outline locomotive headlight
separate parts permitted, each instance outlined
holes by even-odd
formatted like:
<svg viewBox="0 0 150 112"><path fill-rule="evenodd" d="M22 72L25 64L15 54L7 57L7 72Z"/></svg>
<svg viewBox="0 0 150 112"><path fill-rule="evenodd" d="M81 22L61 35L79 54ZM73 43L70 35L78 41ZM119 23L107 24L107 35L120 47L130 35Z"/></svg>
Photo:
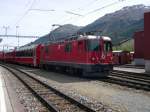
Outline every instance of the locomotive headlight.
<svg viewBox="0 0 150 112"><path fill-rule="evenodd" d="M113 57L109 58L112 60L113 60Z"/></svg>
<svg viewBox="0 0 150 112"><path fill-rule="evenodd" d="M102 55L101 58L104 59L105 59L105 55Z"/></svg>
<svg viewBox="0 0 150 112"><path fill-rule="evenodd" d="M91 60L94 61L97 59L94 57L92 57Z"/></svg>

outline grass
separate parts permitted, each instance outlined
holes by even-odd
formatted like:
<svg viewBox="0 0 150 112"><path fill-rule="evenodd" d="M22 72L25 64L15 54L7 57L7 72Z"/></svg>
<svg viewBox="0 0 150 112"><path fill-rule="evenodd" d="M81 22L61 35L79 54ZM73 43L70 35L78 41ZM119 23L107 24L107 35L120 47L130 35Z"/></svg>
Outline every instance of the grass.
<svg viewBox="0 0 150 112"><path fill-rule="evenodd" d="M117 50L130 51L134 51L134 41L135 40L131 39L130 40L121 44L122 45L113 46L113 50Z"/></svg>

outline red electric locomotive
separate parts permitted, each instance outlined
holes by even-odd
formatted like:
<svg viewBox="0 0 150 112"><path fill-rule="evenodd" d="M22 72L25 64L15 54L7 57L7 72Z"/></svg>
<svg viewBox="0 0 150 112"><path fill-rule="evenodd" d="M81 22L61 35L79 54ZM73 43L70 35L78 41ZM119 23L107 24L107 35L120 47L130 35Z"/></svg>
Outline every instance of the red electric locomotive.
<svg viewBox="0 0 150 112"><path fill-rule="evenodd" d="M40 45L33 45L29 46L21 47L17 49L16 50L15 54L16 54L15 58L15 62L19 64L30 65L31 66L38 67L40 63L41 49L42 46Z"/></svg>
<svg viewBox="0 0 150 112"><path fill-rule="evenodd" d="M112 62L113 57L112 52L112 46L111 39L108 37L100 36L88 35L84 36L80 35L75 39L66 40L62 42L54 42L43 45L43 49L41 51L41 61L40 63L42 67L50 69L50 68L61 69L66 70L64 71L69 71L72 73L78 73L78 72L82 73L83 76L98 76L103 77L107 75L109 71L113 69Z"/></svg>

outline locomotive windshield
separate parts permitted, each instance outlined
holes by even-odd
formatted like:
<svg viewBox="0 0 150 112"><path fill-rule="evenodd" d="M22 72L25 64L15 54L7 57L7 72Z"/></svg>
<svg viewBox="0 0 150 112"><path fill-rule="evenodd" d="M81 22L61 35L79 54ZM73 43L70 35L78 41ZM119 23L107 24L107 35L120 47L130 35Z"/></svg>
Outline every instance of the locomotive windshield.
<svg viewBox="0 0 150 112"><path fill-rule="evenodd" d="M88 40L87 43L87 50L90 51L98 51L100 48L100 43L98 39L94 39L92 40Z"/></svg>
<svg viewBox="0 0 150 112"><path fill-rule="evenodd" d="M105 41L104 44L104 51L108 52L111 51L112 51L112 45L110 41Z"/></svg>

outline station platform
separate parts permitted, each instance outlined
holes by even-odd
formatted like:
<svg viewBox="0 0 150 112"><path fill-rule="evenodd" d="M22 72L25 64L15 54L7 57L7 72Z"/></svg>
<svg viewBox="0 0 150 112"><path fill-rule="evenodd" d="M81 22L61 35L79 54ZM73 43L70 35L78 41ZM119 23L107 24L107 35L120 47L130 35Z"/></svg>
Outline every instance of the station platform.
<svg viewBox="0 0 150 112"><path fill-rule="evenodd" d="M11 82L6 78L6 74L9 73L5 71L7 70L1 67L0 68L0 112L25 112L25 110L22 104L20 104L15 92L14 88L12 87Z"/></svg>

